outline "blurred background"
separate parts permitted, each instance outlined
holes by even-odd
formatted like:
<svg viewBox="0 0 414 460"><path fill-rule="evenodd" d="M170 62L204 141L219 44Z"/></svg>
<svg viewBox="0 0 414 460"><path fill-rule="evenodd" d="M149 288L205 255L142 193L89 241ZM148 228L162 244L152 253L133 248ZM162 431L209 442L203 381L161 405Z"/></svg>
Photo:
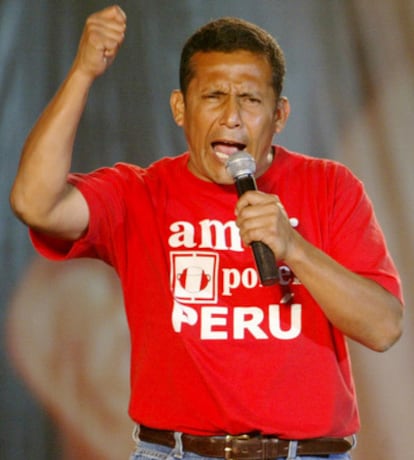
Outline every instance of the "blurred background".
<svg viewBox="0 0 414 460"><path fill-rule="evenodd" d="M292 114L285 131L276 141L290 148L316 156L330 157L348 165L365 183L403 280L407 309L404 337L386 354L377 354L350 342L363 425L354 460L411 460L414 429L414 320L411 306L414 298L413 268L414 252L414 0L151 0L118 1L128 15L128 36L115 64L93 87L77 140L73 170L86 171L121 160L146 165L162 156L179 154L186 149L182 134L172 121L168 103L170 91L178 86L178 59L183 42L194 29L213 18L226 15L240 16L265 28L278 39L286 55L288 69L284 94L291 100ZM13 217L8 206L8 195L26 135L70 68L87 15L111 3L98 0L35 0L0 0L0 253L3 261L0 276L0 459L5 460L127 459L133 447L130 434L132 425L127 416L128 390L128 340L118 282L111 269L99 262L86 260L55 264L39 258L31 248L26 228Z"/></svg>

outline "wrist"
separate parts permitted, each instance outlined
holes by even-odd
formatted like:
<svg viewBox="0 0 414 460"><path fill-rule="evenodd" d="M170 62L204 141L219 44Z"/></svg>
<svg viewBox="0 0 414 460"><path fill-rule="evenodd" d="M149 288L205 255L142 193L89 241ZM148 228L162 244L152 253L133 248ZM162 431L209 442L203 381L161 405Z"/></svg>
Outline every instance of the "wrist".
<svg viewBox="0 0 414 460"><path fill-rule="evenodd" d="M306 258L306 254L308 250L308 247L311 247L310 243L305 240L296 230L293 230L288 244L286 250L285 256L283 260L292 270L305 262Z"/></svg>
<svg viewBox="0 0 414 460"><path fill-rule="evenodd" d="M86 71L79 66L75 63L70 70L68 76L67 80L81 89L88 91L94 82L96 78L92 73Z"/></svg>

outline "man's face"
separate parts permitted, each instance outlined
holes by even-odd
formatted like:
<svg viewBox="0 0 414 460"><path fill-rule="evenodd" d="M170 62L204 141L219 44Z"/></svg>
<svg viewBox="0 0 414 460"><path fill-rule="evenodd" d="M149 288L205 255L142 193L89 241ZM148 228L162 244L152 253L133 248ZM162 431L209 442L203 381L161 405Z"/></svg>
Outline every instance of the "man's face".
<svg viewBox="0 0 414 460"><path fill-rule="evenodd" d="M277 99L272 86L272 75L270 65L264 57L243 50L231 53L213 52L195 54L191 61L194 73L187 90L185 97L178 91L172 92L171 103L174 117L178 125L183 127L190 151L189 170L201 179L223 184L233 182L224 168L229 155L239 150L244 150L250 153L256 161L257 171L256 175L260 176L269 166L272 160L271 149L273 135L281 131L286 121L289 111L288 102L285 98Z"/></svg>

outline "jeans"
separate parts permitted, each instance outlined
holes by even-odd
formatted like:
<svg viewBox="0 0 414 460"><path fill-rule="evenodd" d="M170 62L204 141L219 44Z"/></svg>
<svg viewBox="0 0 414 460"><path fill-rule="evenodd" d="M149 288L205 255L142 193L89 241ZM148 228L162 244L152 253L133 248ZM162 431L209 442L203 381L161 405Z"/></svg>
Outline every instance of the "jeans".
<svg viewBox="0 0 414 460"><path fill-rule="evenodd" d="M216 459L203 457L191 452L182 452L179 447L172 448L165 446L141 441L137 441L137 447L135 452L131 455L130 460L223 460L221 459ZM327 456L320 457L316 456L297 456L295 460L351 460L350 454L346 453L344 454L334 454ZM286 457L279 457L274 460L286 460Z"/></svg>

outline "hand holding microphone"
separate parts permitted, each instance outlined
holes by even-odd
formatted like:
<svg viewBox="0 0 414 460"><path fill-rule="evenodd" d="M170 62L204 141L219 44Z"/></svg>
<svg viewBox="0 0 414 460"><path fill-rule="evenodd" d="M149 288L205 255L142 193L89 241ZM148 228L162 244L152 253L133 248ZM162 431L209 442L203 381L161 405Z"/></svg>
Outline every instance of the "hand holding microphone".
<svg viewBox="0 0 414 460"><path fill-rule="evenodd" d="M254 174L256 169L256 165L254 160L250 154L244 151L239 151L229 156L226 167L228 173L234 180L239 197L249 190L257 190ZM275 256L271 248L264 243L259 241L253 241L251 245L262 285L269 286L278 282L279 278L279 273Z"/></svg>

